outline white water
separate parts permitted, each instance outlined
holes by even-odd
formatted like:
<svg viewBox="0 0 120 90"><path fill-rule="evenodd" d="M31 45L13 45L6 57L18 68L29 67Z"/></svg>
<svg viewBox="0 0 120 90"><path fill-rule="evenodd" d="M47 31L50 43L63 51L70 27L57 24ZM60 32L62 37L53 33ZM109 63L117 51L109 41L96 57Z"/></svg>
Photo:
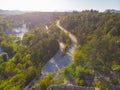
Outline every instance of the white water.
<svg viewBox="0 0 120 90"><path fill-rule="evenodd" d="M24 24L20 27L16 27L13 29L16 36L21 38L22 39L25 33L28 32L28 27L27 29L26 24Z"/></svg>
<svg viewBox="0 0 120 90"><path fill-rule="evenodd" d="M28 32L29 29L26 27L26 24L23 24L23 25L19 27L16 27L12 30L14 30L14 34L18 37L20 37L22 39L25 33ZM10 31L7 29L6 28L5 33L12 35ZM2 54L4 52L2 48L0 46L0 54Z"/></svg>

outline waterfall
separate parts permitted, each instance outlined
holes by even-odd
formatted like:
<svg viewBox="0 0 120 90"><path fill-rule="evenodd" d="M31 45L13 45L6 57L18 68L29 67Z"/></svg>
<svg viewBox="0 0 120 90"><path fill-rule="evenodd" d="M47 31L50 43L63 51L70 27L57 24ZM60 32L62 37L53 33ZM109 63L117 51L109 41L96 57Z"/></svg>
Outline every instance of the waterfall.
<svg viewBox="0 0 120 90"><path fill-rule="evenodd" d="M26 24L24 24L20 27L16 27L13 29L16 36L21 38L22 39L25 33L28 32L28 27L27 29Z"/></svg>

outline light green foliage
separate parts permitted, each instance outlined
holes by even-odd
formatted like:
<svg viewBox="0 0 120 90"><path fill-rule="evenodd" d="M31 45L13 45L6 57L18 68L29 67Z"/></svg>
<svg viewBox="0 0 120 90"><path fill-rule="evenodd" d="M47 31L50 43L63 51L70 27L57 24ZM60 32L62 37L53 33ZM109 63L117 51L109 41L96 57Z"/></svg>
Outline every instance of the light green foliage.
<svg viewBox="0 0 120 90"><path fill-rule="evenodd" d="M20 87L19 86L15 86L10 89L11 90L20 90Z"/></svg>
<svg viewBox="0 0 120 90"><path fill-rule="evenodd" d="M38 84L40 86L41 90L47 90L47 87L53 83L52 77L53 79L53 74L49 74L43 78Z"/></svg>
<svg viewBox="0 0 120 90"><path fill-rule="evenodd" d="M0 90L20 90L27 85L34 79L40 76L41 70L41 69L46 62L56 53L59 47L57 40L57 37L59 33L56 32L56 36L53 36L53 35L46 32L45 28L41 28L37 26L30 26L31 30L25 34L22 40L20 38L16 38L13 34L12 36L8 34L3 33L3 29L9 29L11 33L14 26L18 26L23 24L24 23L18 20L13 20L10 18L2 19L2 21L0 16L0 46L3 50L4 51L0 56ZM34 23L33 23L34 25L36 24Z"/></svg>

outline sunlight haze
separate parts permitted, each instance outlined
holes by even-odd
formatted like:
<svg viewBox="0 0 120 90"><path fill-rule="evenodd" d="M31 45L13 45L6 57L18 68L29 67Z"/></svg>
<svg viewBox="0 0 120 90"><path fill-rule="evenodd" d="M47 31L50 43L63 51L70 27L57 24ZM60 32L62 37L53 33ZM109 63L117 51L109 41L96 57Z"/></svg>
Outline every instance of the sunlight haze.
<svg viewBox="0 0 120 90"><path fill-rule="evenodd" d="M104 11L106 9L120 9L120 0L0 0L0 9L9 10L23 10L38 11L64 11L77 10L81 11L79 10L94 9L101 11Z"/></svg>

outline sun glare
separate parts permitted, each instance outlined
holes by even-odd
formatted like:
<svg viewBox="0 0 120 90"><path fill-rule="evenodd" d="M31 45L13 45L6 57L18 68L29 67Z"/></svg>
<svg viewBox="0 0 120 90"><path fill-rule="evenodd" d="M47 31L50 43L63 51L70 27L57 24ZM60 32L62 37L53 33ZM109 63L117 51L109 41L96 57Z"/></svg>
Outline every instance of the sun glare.
<svg viewBox="0 0 120 90"><path fill-rule="evenodd" d="M46 10L47 11L55 9L53 10L55 10L57 6L55 3L56 3L56 0L35 0L37 1L33 0L4 0L0 1L0 7L8 10L26 10L41 11Z"/></svg>
<svg viewBox="0 0 120 90"><path fill-rule="evenodd" d="M38 11L62 11L77 10L95 9L96 10L104 10L109 8L118 9L120 8L119 1L112 1L104 0L106 1L102 0L105 2L102 2L98 0L0 0L0 9L9 10L23 10Z"/></svg>

